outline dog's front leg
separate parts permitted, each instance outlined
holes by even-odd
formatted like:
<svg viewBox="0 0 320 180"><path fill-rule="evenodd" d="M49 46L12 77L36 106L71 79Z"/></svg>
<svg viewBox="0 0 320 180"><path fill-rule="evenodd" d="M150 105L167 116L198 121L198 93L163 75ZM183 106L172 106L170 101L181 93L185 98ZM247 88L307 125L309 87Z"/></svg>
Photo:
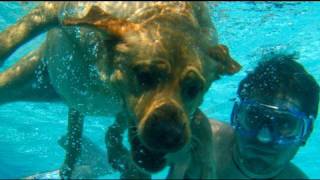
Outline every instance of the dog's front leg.
<svg viewBox="0 0 320 180"><path fill-rule="evenodd" d="M67 140L65 161L60 171L60 177L63 179L70 179L72 175L72 172L74 168L76 161L80 154L81 150L82 133L83 129L83 124L84 116L78 111L72 108L69 108L68 119Z"/></svg>
<svg viewBox="0 0 320 180"><path fill-rule="evenodd" d="M108 129L105 137L105 141L107 149L108 155L108 160L111 165L114 169L119 171L121 172L125 170L124 163L127 163L129 152L124 146L123 144L122 144L124 131L127 129L127 123L124 117L123 118L124 114L123 113L118 113L114 122Z"/></svg>
<svg viewBox="0 0 320 180"><path fill-rule="evenodd" d="M106 142L108 154L108 160L112 167L117 170L120 171L121 175L120 179L151 179L150 175L147 174L143 172L138 168L137 168L132 159L129 150L122 144L124 131L128 128L127 120L128 116L124 113L119 113L116 118L115 122L109 127L107 131L105 140Z"/></svg>

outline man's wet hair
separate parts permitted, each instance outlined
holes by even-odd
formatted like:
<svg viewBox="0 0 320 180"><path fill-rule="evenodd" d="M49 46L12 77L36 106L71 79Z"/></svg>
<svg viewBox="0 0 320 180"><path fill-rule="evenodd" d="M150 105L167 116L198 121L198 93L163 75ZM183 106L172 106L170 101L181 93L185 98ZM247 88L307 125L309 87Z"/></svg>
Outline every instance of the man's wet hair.
<svg viewBox="0 0 320 180"><path fill-rule="evenodd" d="M302 105L302 111L309 115L316 117L318 112L319 94L319 86L314 78L305 70L303 66L296 61L297 57L297 54L275 53L270 53L269 55L262 58L257 67L244 78L240 83L237 93L240 99L246 99L258 96L268 99L272 99L276 98L279 94L287 96L295 97Z"/></svg>

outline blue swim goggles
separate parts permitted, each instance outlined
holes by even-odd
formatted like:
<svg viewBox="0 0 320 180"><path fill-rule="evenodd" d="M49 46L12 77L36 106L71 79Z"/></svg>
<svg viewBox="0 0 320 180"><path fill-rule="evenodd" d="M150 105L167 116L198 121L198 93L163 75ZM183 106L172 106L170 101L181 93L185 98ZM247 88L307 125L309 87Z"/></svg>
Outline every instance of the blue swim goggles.
<svg viewBox="0 0 320 180"><path fill-rule="evenodd" d="M312 128L313 122L315 118L311 116L309 117L304 113L295 108L282 107L274 106L269 105L260 103L256 101L247 99L245 100L239 100L235 102L232 113L231 122L232 127L239 133L242 135L253 137L257 137L263 128L265 129L268 128L271 138L271 142L282 145L297 144L304 144L307 138L308 133L310 132Z"/></svg>

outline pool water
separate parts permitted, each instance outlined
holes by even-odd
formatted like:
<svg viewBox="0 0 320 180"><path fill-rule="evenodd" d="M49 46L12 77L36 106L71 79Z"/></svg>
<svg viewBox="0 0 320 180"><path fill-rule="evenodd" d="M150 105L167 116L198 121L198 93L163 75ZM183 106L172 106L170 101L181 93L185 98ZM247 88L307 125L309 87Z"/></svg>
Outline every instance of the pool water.
<svg viewBox="0 0 320 180"><path fill-rule="evenodd" d="M220 43L228 45L231 55L244 67L240 72L232 76L226 76L219 80L214 82L204 99L201 109L210 117L224 121L229 121L231 110L239 81L245 76L247 72L253 69L258 61L259 57L271 49L299 52L299 61L315 78L320 85L320 49L320 12L320 2L314 2L210 2L210 11L212 19L218 31ZM67 121L67 107L61 103L35 103L22 101L0 105L0 178L19 178L34 174L59 168L64 159L64 150L56 144L60 136L66 133ZM306 145L300 149L298 153L292 161L312 179L320 179L320 123L318 117L314 126L314 130ZM36 6L37 2L0 2L0 27L1 31L18 20ZM104 133L113 117L86 117L84 132L95 143L104 149ZM41 44L44 39L45 33L25 45L13 54L0 69L2 71L9 67L25 54ZM153 178L165 178L167 171L165 170L153 176ZM119 178L119 173L112 172L103 178Z"/></svg>

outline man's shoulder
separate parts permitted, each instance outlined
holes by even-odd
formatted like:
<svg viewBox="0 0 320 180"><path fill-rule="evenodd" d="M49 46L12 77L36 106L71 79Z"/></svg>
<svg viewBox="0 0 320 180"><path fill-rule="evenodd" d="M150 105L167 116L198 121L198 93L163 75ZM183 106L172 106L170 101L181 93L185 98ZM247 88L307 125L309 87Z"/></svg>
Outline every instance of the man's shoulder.
<svg viewBox="0 0 320 180"><path fill-rule="evenodd" d="M285 168L282 172L276 179L309 179L309 177L298 167L292 163L290 162L287 168Z"/></svg>
<svg viewBox="0 0 320 180"><path fill-rule="evenodd" d="M229 136L233 134L233 130L232 128L228 123L214 119L210 118L212 119L209 119L209 120L213 134L216 135L218 135Z"/></svg>
<svg viewBox="0 0 320 180"><path fill-rule="evenodd" d="M222 152L224 152L232 147L234 142L234 135L232 127L227 123L225 122L219 121L214 119L210 119L209 121L210 123L214 141L214 143L216 147L217 153Z"/></svg>

